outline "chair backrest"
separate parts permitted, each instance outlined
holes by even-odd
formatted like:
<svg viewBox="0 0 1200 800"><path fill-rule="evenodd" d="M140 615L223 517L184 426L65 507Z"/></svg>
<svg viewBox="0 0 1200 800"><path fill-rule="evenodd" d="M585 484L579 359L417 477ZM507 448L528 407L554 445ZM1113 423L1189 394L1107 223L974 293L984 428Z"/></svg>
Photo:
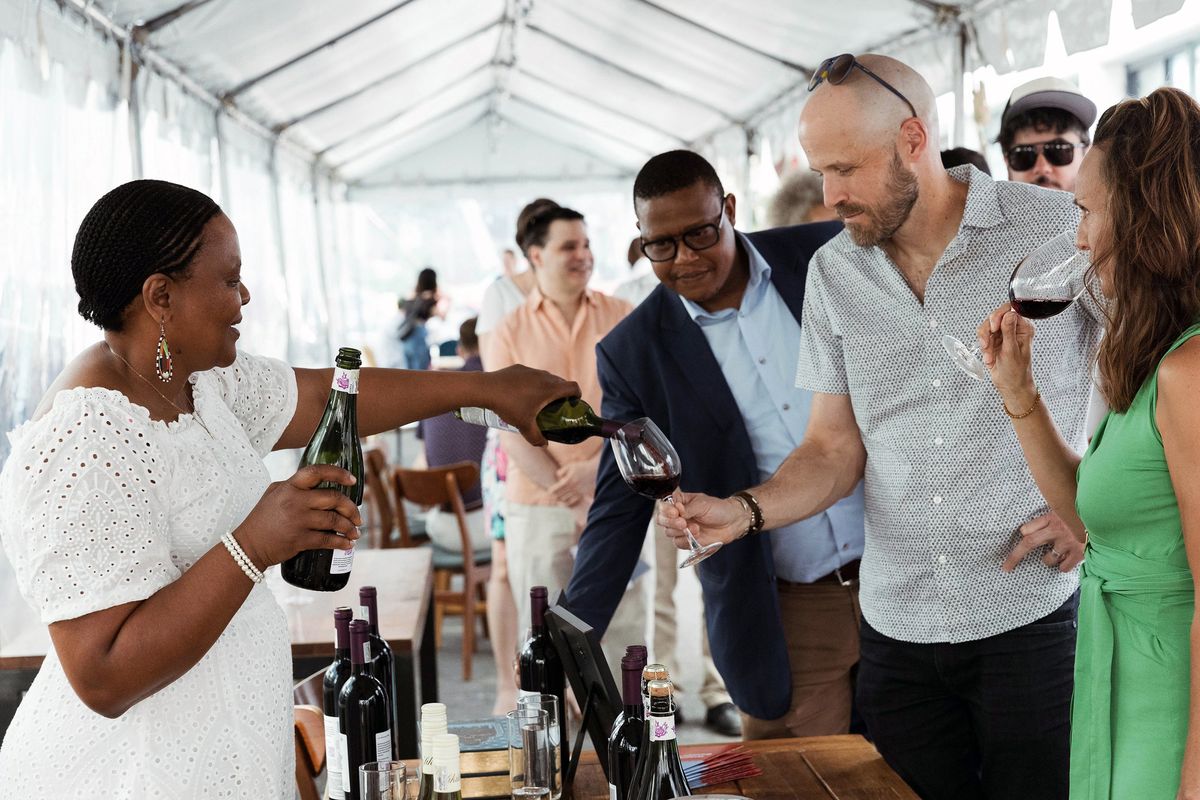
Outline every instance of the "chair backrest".
<svg viewBox="0 0 1200 800"><path fill-rule="evenodd" d="M464 461L441 467L421 469L396 468L393 472L393 481L396 491L397 503L402 504L404 499L419 505L429 506L449 504L458 522L465 561L474 564L473 550L465 508L462 498L462 491L471 488L479 479L479 466L473 462Z"/></svg>
<svg viewBox="0 0 1200 800"><path fill-rule="evenodd" d="M298 705L310 705L322 708L323 702L323 691L324 669L313 673L295 684L293 688L293 704Z"/></svg>
<svg viewBox="0 0 1200 800"><path fill-rule="evenodd" d="M366 475L368 503L370 514L371 530L368 531L369 541L373 547L387 547L393 539L396 519L390 488L387 479L388 466L386 456L382 448L375 447L364 451L364 470Z"/></svg>
<svg viewBox="0 0 1200 800"><path fill-rule="evenodd" d="M295 773L297 789L301 800L320 800L321 796L318 786L318 779L325 766L326 756L324 734L324 719L321 707L310 705L295 705L294 710Z"/></svg>

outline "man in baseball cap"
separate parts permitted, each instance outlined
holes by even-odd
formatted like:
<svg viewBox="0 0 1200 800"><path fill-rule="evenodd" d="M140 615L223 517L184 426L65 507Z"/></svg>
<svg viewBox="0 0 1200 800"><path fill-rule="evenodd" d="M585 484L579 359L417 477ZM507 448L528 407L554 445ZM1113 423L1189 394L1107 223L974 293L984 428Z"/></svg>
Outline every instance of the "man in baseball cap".
<svg viewBox="0 0 1200 800"><path fill-rule="evenodd" d="M998 140L1004 155L1010 180L1074 192L1076 177L1084 154L1090 144L1089 129L1096 117L1096 106L1071 82L1055 77L1044 77L1022 84L1013 91L1004 110Z"/></svg>

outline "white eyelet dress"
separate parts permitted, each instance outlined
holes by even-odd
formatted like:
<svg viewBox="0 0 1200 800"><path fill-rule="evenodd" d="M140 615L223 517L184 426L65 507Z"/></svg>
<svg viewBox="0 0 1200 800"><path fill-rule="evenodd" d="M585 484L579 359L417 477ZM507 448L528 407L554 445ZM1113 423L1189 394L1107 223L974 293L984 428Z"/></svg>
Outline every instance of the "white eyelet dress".
<svg viewBox="0 0 1200 800"><path fill-rule="evenodd" d="M189 415L171 423L151 420L147 411L112 389L78 388L59 392L49 413L9 434L13 449L0 477L0 539L14 568L20 590L45 625L149 597L175 580L248 515L270 482L263 460L295 413L296 383L293 369L276 360L243 355L230 367L193 376L195 407L212 437ZM264 583L256 586L212 648L190 671L114 720L96 714L79 701L52 648L0 745L0 796L55 799L194 800L213 798L293 800L294 782L290 649L285 615Z"/></svg>

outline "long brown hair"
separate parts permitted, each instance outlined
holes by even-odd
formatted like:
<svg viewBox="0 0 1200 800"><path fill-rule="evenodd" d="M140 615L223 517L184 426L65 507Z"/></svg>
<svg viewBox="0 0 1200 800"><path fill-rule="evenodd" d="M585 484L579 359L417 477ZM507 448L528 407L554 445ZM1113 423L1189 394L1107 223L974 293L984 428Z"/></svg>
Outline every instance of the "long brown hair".
<svg viewBox="0 0 1200 800"><path fill-rule="evenodd" d="M1108 328L1097 355L1101 389L1112 410L1126 411L1173 341L1200 316L1200 104L1185 93L1175 88L1161 88L1144 98L1124 101L1108 109L1099 120L1094 146L1104 151L1102 174L1108 190L1108 241L1095 243L1092 270L1111 267L1112 296L1106 306Z"/></svg>

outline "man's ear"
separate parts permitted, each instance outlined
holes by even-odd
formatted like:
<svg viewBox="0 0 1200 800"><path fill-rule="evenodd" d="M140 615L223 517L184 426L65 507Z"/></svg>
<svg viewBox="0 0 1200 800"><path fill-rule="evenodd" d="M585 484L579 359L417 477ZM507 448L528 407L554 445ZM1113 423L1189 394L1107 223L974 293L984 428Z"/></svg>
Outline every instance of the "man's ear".
<svg viewBox="0 0 1200 800"><path fill-rule="evenodd" d="M725 214L732 226L736 226L736 198L733 193L729 193L726 197L724 202L725 206Z"/></svg>
<svg viewBox="0 0 1200 800"><path fill-rule="evenodd" d="M923 121L917 117L909 117L900 127L899 145L902 153L907 161L917 161L929 145L928 131Z"/></svg>

